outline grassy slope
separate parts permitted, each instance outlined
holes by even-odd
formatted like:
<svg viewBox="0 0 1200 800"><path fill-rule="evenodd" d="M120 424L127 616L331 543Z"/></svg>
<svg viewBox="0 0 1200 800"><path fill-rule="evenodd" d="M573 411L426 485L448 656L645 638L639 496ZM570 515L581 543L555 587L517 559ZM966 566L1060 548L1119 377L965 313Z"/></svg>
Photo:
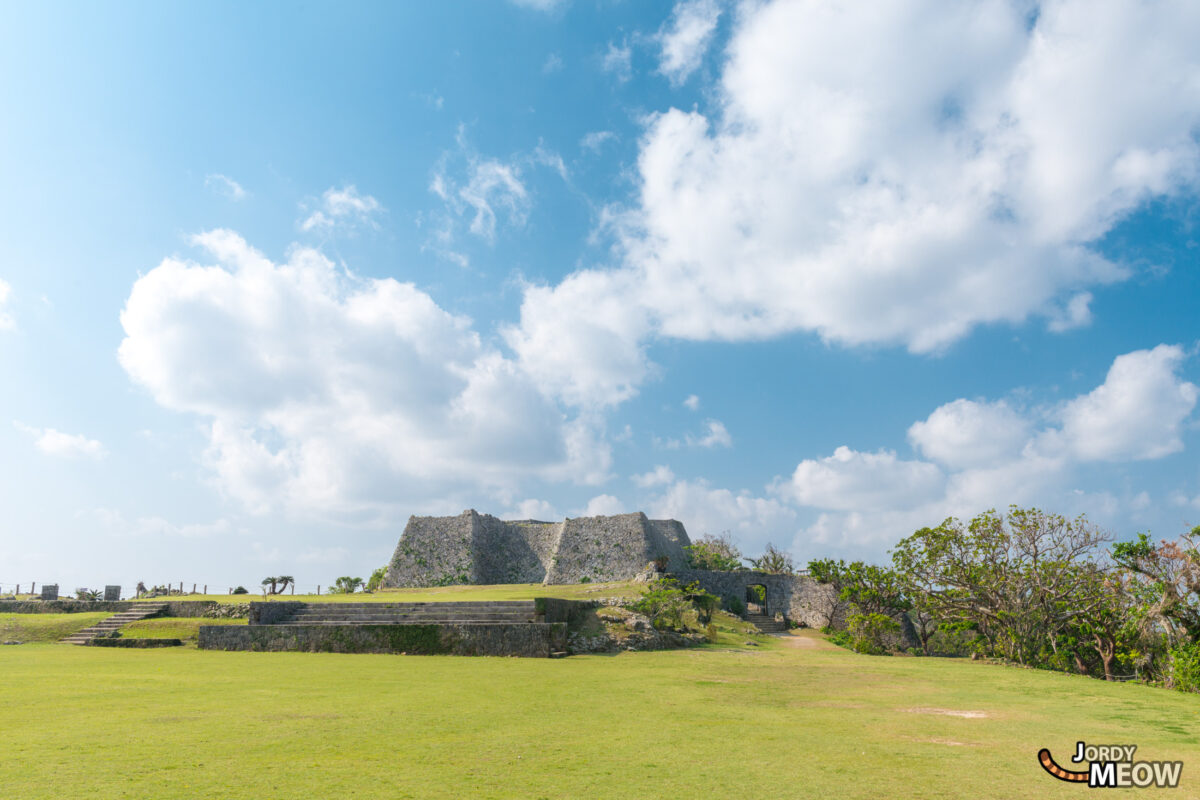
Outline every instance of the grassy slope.
<svg viewBox="0 0 1200 800"><path fill-rule="evenodd" d="M553 597L573 599L587 599L635 596L645 589L645 585L626 582L564 585L522 584L496 585L460 585L443 587L392 589L372 593L305 595L281 595L265 598L262 594L230 595L185 595L151 599L147 602L161 602L168 599L190 601L215 601L223 603L244 603L254 601L270 600L316 602L447 602L497 600L522 600L540 597Z"/></svg>
<svg viewBox="0 0 1200 800"><path fill-rule="evenodd" d="M111 615L103 612L90 612L70 614L26 614L0 613L0 641L43 642L55 642L78 631L95 624Z"/></svg>
<svg viewBox="0 0 1200 800"><path fill-rule="evenodd" d="M247 619L170 618L152 618L131 623L121 629L121 638L177 638L182 640L186 646L195 646L198 639L198 628L203 625L247 625Z"/></svg>
<svg viewBox="0 0 1200 800"><path fill-rule="evenodd" d="M1200 698L1151 688L954 660L865 657L811 639L806 646L727 647L548 660L279 653L231 653L190 650L128 651L39 645L0 648L0 716L9 730L43 730L52 719L54 735L10 737L0 757L0 784L10 796L338 797L812 797L1033 798L1080 797L1080 790L1042 774L1034 755L1044 745L1064 762L1078 738L1101 743L1137 743L1140 758L1183 758L1185 786L1172 797L1200 797ZM906 711L917 707L980 711L988 716L972 719Z"/></svg>

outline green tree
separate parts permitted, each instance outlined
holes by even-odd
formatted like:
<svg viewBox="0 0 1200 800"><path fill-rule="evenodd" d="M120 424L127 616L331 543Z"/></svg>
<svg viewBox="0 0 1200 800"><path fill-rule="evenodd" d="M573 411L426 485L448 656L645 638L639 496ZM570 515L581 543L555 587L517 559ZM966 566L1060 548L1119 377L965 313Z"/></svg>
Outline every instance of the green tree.
<svg viewBox="0 0 1200 800"><path fill-rule="evenodd" d="M382 588L383 581L388 567L385 565L373 571L366 585L365 591L370 592L375 592Z"/></svg>
<svg viewBox="0 0 1200 800"><path fill-rule="evenodd" d="M690 545L683 548L687 555L689 567L696 570L735 571L742 569L742 555L727 530L719 536L707 534L700 537Z"/></svg>
<svg viewBox="0 0 1200 800"><path fill-rule="evenodd" d="M791 575L795 573L795 566L791 556L787 553L776 548L772 543L768 543L762 556L756 559L749 559L754 570L767 573Z"/></svg>
<svg viewBox="0 0 1200 800"><path fill-rule="evenodd" d="M364 585L363 579L359 577L342 576L336 579L334 585L330 587L329 593L334 594L350 594L355 592Z"/></svg>

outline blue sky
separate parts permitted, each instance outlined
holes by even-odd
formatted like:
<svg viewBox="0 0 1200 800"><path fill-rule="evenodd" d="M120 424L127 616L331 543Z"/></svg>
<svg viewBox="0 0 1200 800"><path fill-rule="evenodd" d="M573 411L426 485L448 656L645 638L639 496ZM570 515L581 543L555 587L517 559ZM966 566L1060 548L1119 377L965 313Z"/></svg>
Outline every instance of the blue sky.
<svg viewBox="0 0 1200 800"><path fill-rule="evenodd" d="M1051 2L894 3L869 9L804 2L529 0L480 3L6 5L0 34L0 450L0 585L58 581L65 586L177 581L225 587L287 572L305 589L384 564L409 514L452 514L469 507L509 517L552 518L638 510L682 520L693 535L729 531L749 555L772 541L797 555L878 558L914 528L1016 502L1090 517L1121 538L1142 530L1169 537L1200 521L1196 232L1200 167L1200 13L1191 3Z"/></svg>

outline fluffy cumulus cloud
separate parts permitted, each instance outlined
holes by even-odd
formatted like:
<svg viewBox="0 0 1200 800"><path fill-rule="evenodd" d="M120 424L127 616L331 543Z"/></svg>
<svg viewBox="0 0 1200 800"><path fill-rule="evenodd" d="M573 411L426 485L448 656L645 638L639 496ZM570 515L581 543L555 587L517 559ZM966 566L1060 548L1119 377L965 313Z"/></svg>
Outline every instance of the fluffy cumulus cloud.
<svg viewBox="0 0 1200 800"><path fill-rule="evenodd" d="M209 267L168 258L136 282L120 317L126 335L119 349L120 362L129 375L165 407L205 417L210 440L206 460L224 491L258 511L280 506L351 515L375 513L392 502L469 491L511 492L523 477L596 481L606 473L609 458L591 423L567 417L516 364L482 343L467 319L450 314L414 286L390 279L361 281L340 273L318 250L294 248L286 263L275 264L231 231L216 230L194 238L218 263Z"/></svg>
<svg viewBox="0 0 1200 800"><path fill-rule="evenodd" d="M678 480L672 483L659 494L648 499L645 506L647 515L653 518L669 518L684 521L691 537L729 531L746 554L758 554L769 540L785 547L795 531L796 510L778 498L759 496L745 490L736 492L723 488L715 488L705 481Z"/></svg>
<svg viewBox="0 0 1200 800"><path fill-rule="evenodd" d="M966 467L1006 461L1017 455L1027 439L1030 427L1029 421L1004 401L990 403L959 399L938 408L925 420L916 422L909 428L908 437L913 446L930 459L950 467Z"/></svg>
<svg viewBox="0 0 1200 800"><path fill-rule="evenodd" d="M1197 385L1179 379L1178 371L1185 354L1179 346L1160 345L1152 350L1139 351L1120 356L1114 361L1103 384L1093 391L1070 402L1062 410L1062 436L1073 454L1079 459L1112 461L1155 459L1183 449L1181 433L1183 423L1195 407L1198 395Z"/></svg>
<svg viewBox="0 0 1200 800"><path fill-rule="evenodd" d="M307 232L328 232L336 230L350 231L362 227L378 228L375 216L384 209L378 200L372 196L360 194L354 185L347 185L339 189L331 188L325 191L320 201L299 224L301 230Z"/></svg>
<svg viewBox="0 0 1200 800"><path fill-rule="evenodd" d="M1072 485L1081 465L1100 462L1123 462L1160 458L1183 449L1183 437L1200 391L1179 374L1185 355L1179 346L1162 345L1116 357L1101 386L1052 408L1030 411L1013 407L1005 401L954 400L909 427L908 436L913 448L930 460L904 460L888 450L868 454L840 446L831 457L801 461L789 481L779 481L772 488L776 495L797 505L819 510L816 520L797 535L794 546L799 552L810 543L883 547L923 526L936 524L947 516L971 516L991 507L1003 508L1009 504L1042 504L1070 514L1089 510L1112 516L1122 509L1134 513L1144 510L1150 498L1142 491L1122 500L1103 493L1086 493Z"/></svg>
<svg viewBox="0 0 1200 800"><path fill-rule="evenodd" d="M708 448L723 447L727 448L732 446L732 438L724 424L718 420L708 419L704 425L704 432L699 435L687 435L686 440L690 446Z"/></svg>
<svg viewBox="0 0 1200 800"><path fill-rule="evenodd" d="M669 21L659 33L656 38L660 47L660 61L659 70L675 86L682 84L699 66L715 32L721 11L721 7L717 0L684 0L676 5Z"/></svg>
<svg viewBox="0 0 1200 800"><path fill-rule="evenodd" d="M616 274L567 280L606 281L625 296L630 324L618 337L628 353L645 337L743 341L808 331L835 343L900 345L920 354L944 348L983 324L1019 324L1036 317L1057 331L1085 325L1091 320L1089 287L1125 279L1130 268L1102 257L1094 246L1116 223L1147 202L1196 188L1200 152L1194 132L1200 119L1200 6L1187 0L1051 0L1038 4L985 0L950 4L921 0L874 3L744 2L737 14L710 111L670 109L649 117L637 160L638 196L630 208L611 217L623 260ZM590 325L587 306L578 300L557 315L565 328ZM612 48L609 66L624 64L622 48Z"/></svg>

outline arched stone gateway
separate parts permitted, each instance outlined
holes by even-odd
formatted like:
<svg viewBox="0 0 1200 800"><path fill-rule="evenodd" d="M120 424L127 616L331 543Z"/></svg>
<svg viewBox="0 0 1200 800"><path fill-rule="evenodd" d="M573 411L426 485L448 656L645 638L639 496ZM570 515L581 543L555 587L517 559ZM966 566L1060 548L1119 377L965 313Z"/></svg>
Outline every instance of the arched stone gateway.
<svg viewBox="0 0 1200 800"><path fill-rule="evenodd" d="M684 585L695 582L708 592L726 598L736 598L744 602L753 586L762 586L765 590L765 614L781 614L802 625L818 628L828 625L839 627L844 624L844 612L831 586L820 583L806 575L782 575L753 571L738 571L734 572L672 569L672 574Z"/></svg>

